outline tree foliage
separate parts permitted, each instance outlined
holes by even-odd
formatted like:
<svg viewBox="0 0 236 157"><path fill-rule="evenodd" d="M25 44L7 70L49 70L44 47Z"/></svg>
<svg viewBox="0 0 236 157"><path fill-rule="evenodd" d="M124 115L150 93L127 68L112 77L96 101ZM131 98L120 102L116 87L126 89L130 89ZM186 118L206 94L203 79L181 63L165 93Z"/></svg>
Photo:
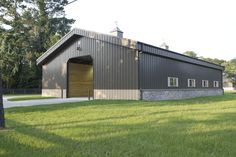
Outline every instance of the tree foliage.
<svg viewBox="0 0 236 157"><path fill-rule="evenodd" d="M40 87L41 83L41 69L36 64L36 59L51 46L61 37L65 35L71 29L71 25L75 22L73 19L69 19L65 17L64 6L68 4L68 0L1 0L0 3L0 65L2 69L3 77L3 86L6 88L35 88Z"/></svg>
<svg viewBox="0 0 236 157"><path fill-rule="evenodd" d="M225 71L226 75L231 81L232 82L234 87L236 87L236 61L235 63L236 59L233 59L229 61L222 64L225 68Z"/></svg>
<svg viewBox="0 0 236 157"><path fill-rule="evenodd" d="M182 54L195 58L197 58L197 54L193 51L187 51Z"/></svg>

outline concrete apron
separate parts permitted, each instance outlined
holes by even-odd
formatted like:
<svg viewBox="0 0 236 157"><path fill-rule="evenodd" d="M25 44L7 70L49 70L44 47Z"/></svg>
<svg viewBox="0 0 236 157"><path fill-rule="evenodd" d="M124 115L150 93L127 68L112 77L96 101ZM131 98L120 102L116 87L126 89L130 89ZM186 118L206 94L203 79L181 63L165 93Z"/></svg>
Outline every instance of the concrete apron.
<svg viewBox="0 0 236 157"><path fill-rule="evenodd" d="M3 104L4 108L20 107L29 106L46 105L55 104L68 103L77 102L88 101L88 98L87 97L83 98L70 98L64 99L60 98L46 99L33 100L17 101L9 101L6 99L13 98L14 97L4 97L3 98ZM19 97L21 96L13 96L15 97L14 98Z"/></svg>

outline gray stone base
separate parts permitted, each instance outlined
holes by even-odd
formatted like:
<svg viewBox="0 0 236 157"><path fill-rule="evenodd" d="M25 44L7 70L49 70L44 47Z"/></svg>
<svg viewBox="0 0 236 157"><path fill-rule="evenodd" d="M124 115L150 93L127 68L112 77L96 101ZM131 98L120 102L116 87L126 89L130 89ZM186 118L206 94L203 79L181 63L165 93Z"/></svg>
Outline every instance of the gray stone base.
<svg viewBox="0 0 236 157"><path fill-rule="evenodd" d="M142 99L145 100L171 100L186 99L196 97L208 96L212 96L223 95L224 91L221 89L164 89L156 90L149 89L145 90L142 90Z"/></svg>

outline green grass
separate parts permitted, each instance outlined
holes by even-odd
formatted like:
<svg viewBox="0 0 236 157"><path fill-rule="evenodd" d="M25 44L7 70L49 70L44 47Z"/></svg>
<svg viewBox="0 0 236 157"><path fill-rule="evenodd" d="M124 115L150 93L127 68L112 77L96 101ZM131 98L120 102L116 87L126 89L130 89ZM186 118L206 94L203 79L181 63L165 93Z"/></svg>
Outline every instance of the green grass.
<svg viewBox="0 0 236 157"><path fill-rule="evenodd" d="M236 90L225 90L225 93L236 93Z"/></svg>
<svg viewBox="0 0 236 157"><path fill-rule="evenodd" d="M0 131L0 156L3 157L105 157L236 157L236 94L227 93L225 96L199 98L181 101L168 101L156 102L134 101L94 101L77 103L30 107L6 109L6 119L7 129Z"/></svg>
<svg viewBox="0 0 236 157"><path fill-rule="evenodd" d="M47 97L39 95L23 95L15 97L11 98L8 98L8 101L21 101L32 100L47 99L56 98L54 97Z"/></svg>

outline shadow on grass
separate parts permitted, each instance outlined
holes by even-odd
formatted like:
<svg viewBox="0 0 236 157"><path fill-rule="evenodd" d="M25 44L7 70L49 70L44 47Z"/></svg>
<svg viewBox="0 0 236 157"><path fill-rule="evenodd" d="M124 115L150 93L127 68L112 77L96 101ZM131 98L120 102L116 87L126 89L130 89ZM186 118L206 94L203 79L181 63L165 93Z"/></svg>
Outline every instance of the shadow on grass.
<svg viewBox="0 0 236 157"><path fill-rule="evenodd" d="M10 127L9 131L0 132L0 149L7 151L1 156L10 157L40 156L49 157L65 157L69 156L98 157L119 156L134 157L157 157L186 156L199 157L203 156L226 157L236 156L236 132L234 127L236 120L236 113L234 109L230 112L224 113L224 111L215 114L212 119L202 120L188 119L172 117L159 117L153 120L148 121L144 123L120 123L116 124L115 122L128 118L138 117L138 114L130 114L123 116L113 116L82 120L49 124L40 124L30 125L7 118L7 122ZM47 111L49 106L49 111L71 108L97 105L98 107L102 105L116 106L131 105L142 105L143 101L92 101L72 104L58 104L56 110L54 105L24 108L25 112ZM181 104L189 104L188 101L197 103L195 101L205 99L209 102L209 97L207 98L200 98L183 101ZM173 113L179 110L170 110L168 111L152 112L149 114L160 114ZM227 98L222 98L214 97L215 99L229 101L236 99L228 95ZM22 110L12 109L7 112L13 112L22 113ZM168 101L167 105L174 105L177 101ZM157 103L150 102L153 105L159 105L163 102ZM200 110L190 109L191 112ZM203 130L206 125L209 129ZM14 137L14 132L19 135ZM160 122L165 118L166 122ZM38 141L44 141L45 144L41 143ZM28 140L32 138L36 141ZM213 100L212 102L217 102Z"/></svg>
<svg viewBox="0 0 236 157"><path fill-rule="evenodd" d="M18 107L6 109L9 113L12 113L17 112L15 113L24 112L22 113L31 112L39 112L37 111L49 112L59 110L64 110L68 109L81 107L88 106L98 106L98 107L103 105L112 106L118 106L123 105L123 106L127 105L140 104L141 102L142 101L138 101L116 100L95 100L91 101L88 101L72 103L53 104L49 105L42 105L27 107L20 107L20 111Z"/></svg>
<svg viewBox="0 0 236 157"><path fill-rule="evenodd" d="M9 157L13 157L21 156L19 157L28 156L34 157L37 156L50 156L54 157L59 156L68 156L69 152L72 152L79 147L79 143L75 141L68 138L65 138L49 132L44 131L22 123L11 120L7 120L13 128L11 128L10 132L16 132L16 133L26 137L25 141L21 140L23 139L17 139L21 137L19 136L14 136L4 136L0 134L1 139L0 144L2 149L7 150L7 154L4 156ZM49 147L42 145L35 146L33 145L39 141L43 141L47 142L52 143L52 146L47 146ZM29 143L28 139L32 138L36 140L35 142L31 141L33 140L29 141L34 143Z"/></svg>
<svg viewBox="0 0 236 157"><path fill-rule="evenodd" d="M3 157L21 157L25 156L38 157L44 156L45 157L68 157L66 156L75 157L79 156L102 157L114 156L141 157L145 156L150 157L154 157L158 156L162 157L181 156L189 156L196 157L207 156L232 157L236 155L235 142L236 138L236 134L235 130L231 129L214 128L222 123L231 123L236 120L235 112L230 113L220 113L212 120L198 121L191 119L183 119L167 118L167 122L163 123L158 119L143 123L124 124L100 123L105 120L112 120L110 116L105 119L95 119L97 123L89 124L81 124L81 121L73 122L75 125L70 126L71 123L65 123L60 126L56 126L55 130L47 130L45 126L29 125L13 120L7 120L13 132L27 137L36 139L36 141L31 144L26 142L22 139L13 138L8 135L3 136L6 132L0 134L1 139L0 144L1 148L7 152ZM214 125L213 130L209 130L205 131L200 128L195 132L190 132L191 128L195 127L200 124L208 125ZM52 145L47 147L43 145L39 147L35 146L40 140L45 142L52 143ZM118 116L113 119L120 119L125 118L124 116ZM59 135L61 130L66 130L64 135ZM128 115L127 118L130 116L135 116L133 115ZM69 131L74 130L72 133Z"/></svg>

